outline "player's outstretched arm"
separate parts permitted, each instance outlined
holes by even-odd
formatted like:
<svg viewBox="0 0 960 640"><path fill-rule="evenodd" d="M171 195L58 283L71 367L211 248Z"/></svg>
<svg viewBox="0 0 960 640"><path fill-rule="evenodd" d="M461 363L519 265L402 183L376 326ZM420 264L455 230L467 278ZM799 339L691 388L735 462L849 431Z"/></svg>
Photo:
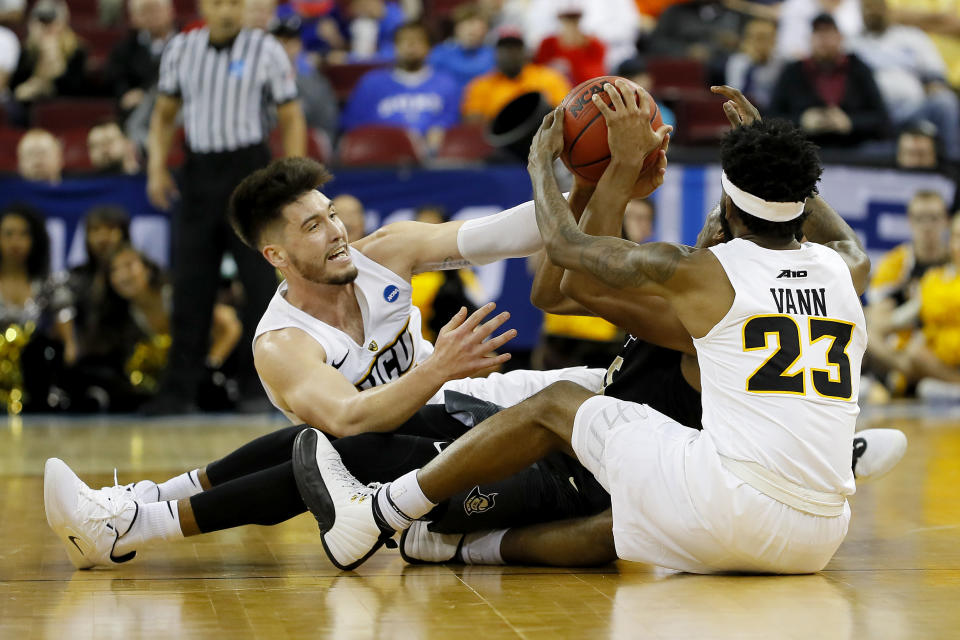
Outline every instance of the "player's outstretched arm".
<svg viewBox="0 0 960 640"><path fill-rule="evenodd" d="M493 333L509 319L509 314L505 312L486 322L481 322L496 306L490 303L468 317L463 308L440 332L432 355L399 379L381 386L359 391L337 369L326 363L326 352L317 342L298 329L285 329L265 334L256 341L254 351L256 369L280 405L303 421L329 434L340 437L361 433L391 431L415 413L449 380L462 378L504 363L511 358L509 354L496 355L492 353L517 335L514 329L492 337Z"/></svg>
<svg viewBox="0 0 960 640"><path fill-rule="evenodd" d="M868 289L871 264L868 256L858 236L840 215L818 195L807 199L805 207L809 214L803 226L804 235L811 242L822 244L835 250L844 260L850 270L857 293L861 295Z"/></svg>

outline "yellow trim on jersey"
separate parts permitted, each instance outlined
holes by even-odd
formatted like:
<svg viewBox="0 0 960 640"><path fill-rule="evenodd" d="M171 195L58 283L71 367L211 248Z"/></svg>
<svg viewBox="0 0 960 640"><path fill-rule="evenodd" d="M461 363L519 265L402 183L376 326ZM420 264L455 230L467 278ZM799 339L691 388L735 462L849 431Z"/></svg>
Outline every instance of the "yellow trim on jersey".
<svg viewBox="0 0 960 640"><path fill-rule="evenodd" d="M408 317L407 321L401 330L391 342L385 346L380 348L378 354L371 362L369 367L360 379L354 383L355 388L360 386L369 376L373 368L378 361L380 357L396 344L407 330L409 326L410 319ZM411 358L411 363L408 368L400 372L401 376L411 369L416 360L415 354L415 340L411 344L411 348L414 352Z"/></svg>
<svg viewBox="0 0 960 640"><path fill-rule="evenodd" d="M823 394L817 389L816 382L813 377L813 372L826 372L828 376L828 381L832 383L838 383L842 382L840 363L831 363L829 359L829 354L838 337L830 334L824 334L815 339L810 340L811 345L825 338L831 338L831 342L827 349L825 356L827 365L837 367L838 380L834 380L831 375L831 371L827 369L822 369L810 367L811 377L811 385L818 396L829 399L848 400L852 399L853 395L853 380L851 380L850 387L850 393L847 397L841 396L834 396ZM837 319L820 317L808 317L808 335L812 337L812 325L813 321L822 321L831 322L848 325L851 327L850 339L846 342L843 352L847 359L849 365L849 355L847 351L853 338L853 334L856 328L856 323Z"/></svg>
<svg viewBox="0 0 960 640"><path fill-rule="evenodd" d="M778 374L779 378L794 379L800 374L803 388L801 391L769 390L749 390L749 381L774 358L782 349L779 331L764 332L764 347L742 347L745 352L765 349L769 349L768 342L768 336L772 334L777 336L777 348L745 381L745 392L759 394L773 394L806 395L806 382L805 369L789 375L789 370L802 358L803 350L802 342L799 338L800 332L800 326L794 318L788 315L780 314L759 314L746 319L741 327L742 339L742 344L746 344L745 328L752 320L765 317L776 318L786 318L792 321L797 329L799 353L791 363Z"/></svg>

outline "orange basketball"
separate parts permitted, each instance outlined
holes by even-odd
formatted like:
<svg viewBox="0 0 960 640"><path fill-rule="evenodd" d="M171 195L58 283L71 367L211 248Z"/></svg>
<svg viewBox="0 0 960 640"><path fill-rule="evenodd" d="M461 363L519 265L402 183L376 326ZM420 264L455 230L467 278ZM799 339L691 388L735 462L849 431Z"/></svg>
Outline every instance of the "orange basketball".
<svg viewBox="0 0 960 640"><path fill-rule="evenodd" d="M601 76L584 82L576 87L566 96L561 104L564 108L564 147L561 158L570 171L586 181L596 183L609 163L611 157L607 139L607 128L605 120L597 107L592 103L592 96L598 93L607 105L611 105L611 99L603 88L605 83L613 84L619 78L615 76ZM652 111L651 125L655 132L663 123L659 109L650 94L634 83L628 80L626 81L633 86L650 102ZM645 160L643 168L647 168L656 161L657 152L653 151Z"/></svg>

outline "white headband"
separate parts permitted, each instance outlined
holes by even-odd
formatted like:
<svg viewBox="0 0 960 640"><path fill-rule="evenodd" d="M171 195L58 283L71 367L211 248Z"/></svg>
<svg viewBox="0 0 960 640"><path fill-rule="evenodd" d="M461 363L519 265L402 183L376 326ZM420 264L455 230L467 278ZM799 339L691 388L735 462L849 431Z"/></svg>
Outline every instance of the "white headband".
<svg viewBox="0 0 960 640"><path fill-rule="evenodd" d="M749 193L739 188L730 181L726 174L722 171L721 178L721 183L725 192L739 209L749 214L765 220L776 222L784 222L792 220L800 216L804 210L804 202L771 202Z"/></svg>

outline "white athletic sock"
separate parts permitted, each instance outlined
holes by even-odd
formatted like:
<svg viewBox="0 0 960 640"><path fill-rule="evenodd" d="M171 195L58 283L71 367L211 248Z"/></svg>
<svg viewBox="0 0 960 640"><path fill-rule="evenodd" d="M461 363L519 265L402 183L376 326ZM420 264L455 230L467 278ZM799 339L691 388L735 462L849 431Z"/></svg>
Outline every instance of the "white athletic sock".
<svg viewBox="0 0 960 640"><path fill-rule="evenodd" d="M198 475L200 470L196 469L191 471L177 476L157 485L159 492L159 496L158 500L176 500L189 498L203 491Z"/></svg>
<svg viewBox="0 0 960 640"><path fill-rule="evenodd" d="M501 529L491 531L471 533L465 536L460 552L462 561L466 564L481 565L501 565L505 564L500 551L501 542L508 529Z"/></svg>
<svg viewBox="0 0 960 640"><path fill-rule="evenodd" d="M120 537L115 548L115 553L119 555L140 549L155 541L179 539L184 537L180 526L178 504L176 500L139 505L137 516L129 530Z"/></svg>
<svg viewBox="0 0 960 640"><path fill-rule="evenodd" d="M409 527L412 521L420 518L437 506L424 495L417 479L417 470L413 470L394 481L384 486L377 494L378 504L382 516L393 528L399 531Z"/></svg>
<svg viewBox="0 0 960 640"><path fill-rule="evenodd" d="M160 501L160 492L159 485L150 480L142 480L133 483L132 488L138 500L144 503L151 503Z"/></svg>

